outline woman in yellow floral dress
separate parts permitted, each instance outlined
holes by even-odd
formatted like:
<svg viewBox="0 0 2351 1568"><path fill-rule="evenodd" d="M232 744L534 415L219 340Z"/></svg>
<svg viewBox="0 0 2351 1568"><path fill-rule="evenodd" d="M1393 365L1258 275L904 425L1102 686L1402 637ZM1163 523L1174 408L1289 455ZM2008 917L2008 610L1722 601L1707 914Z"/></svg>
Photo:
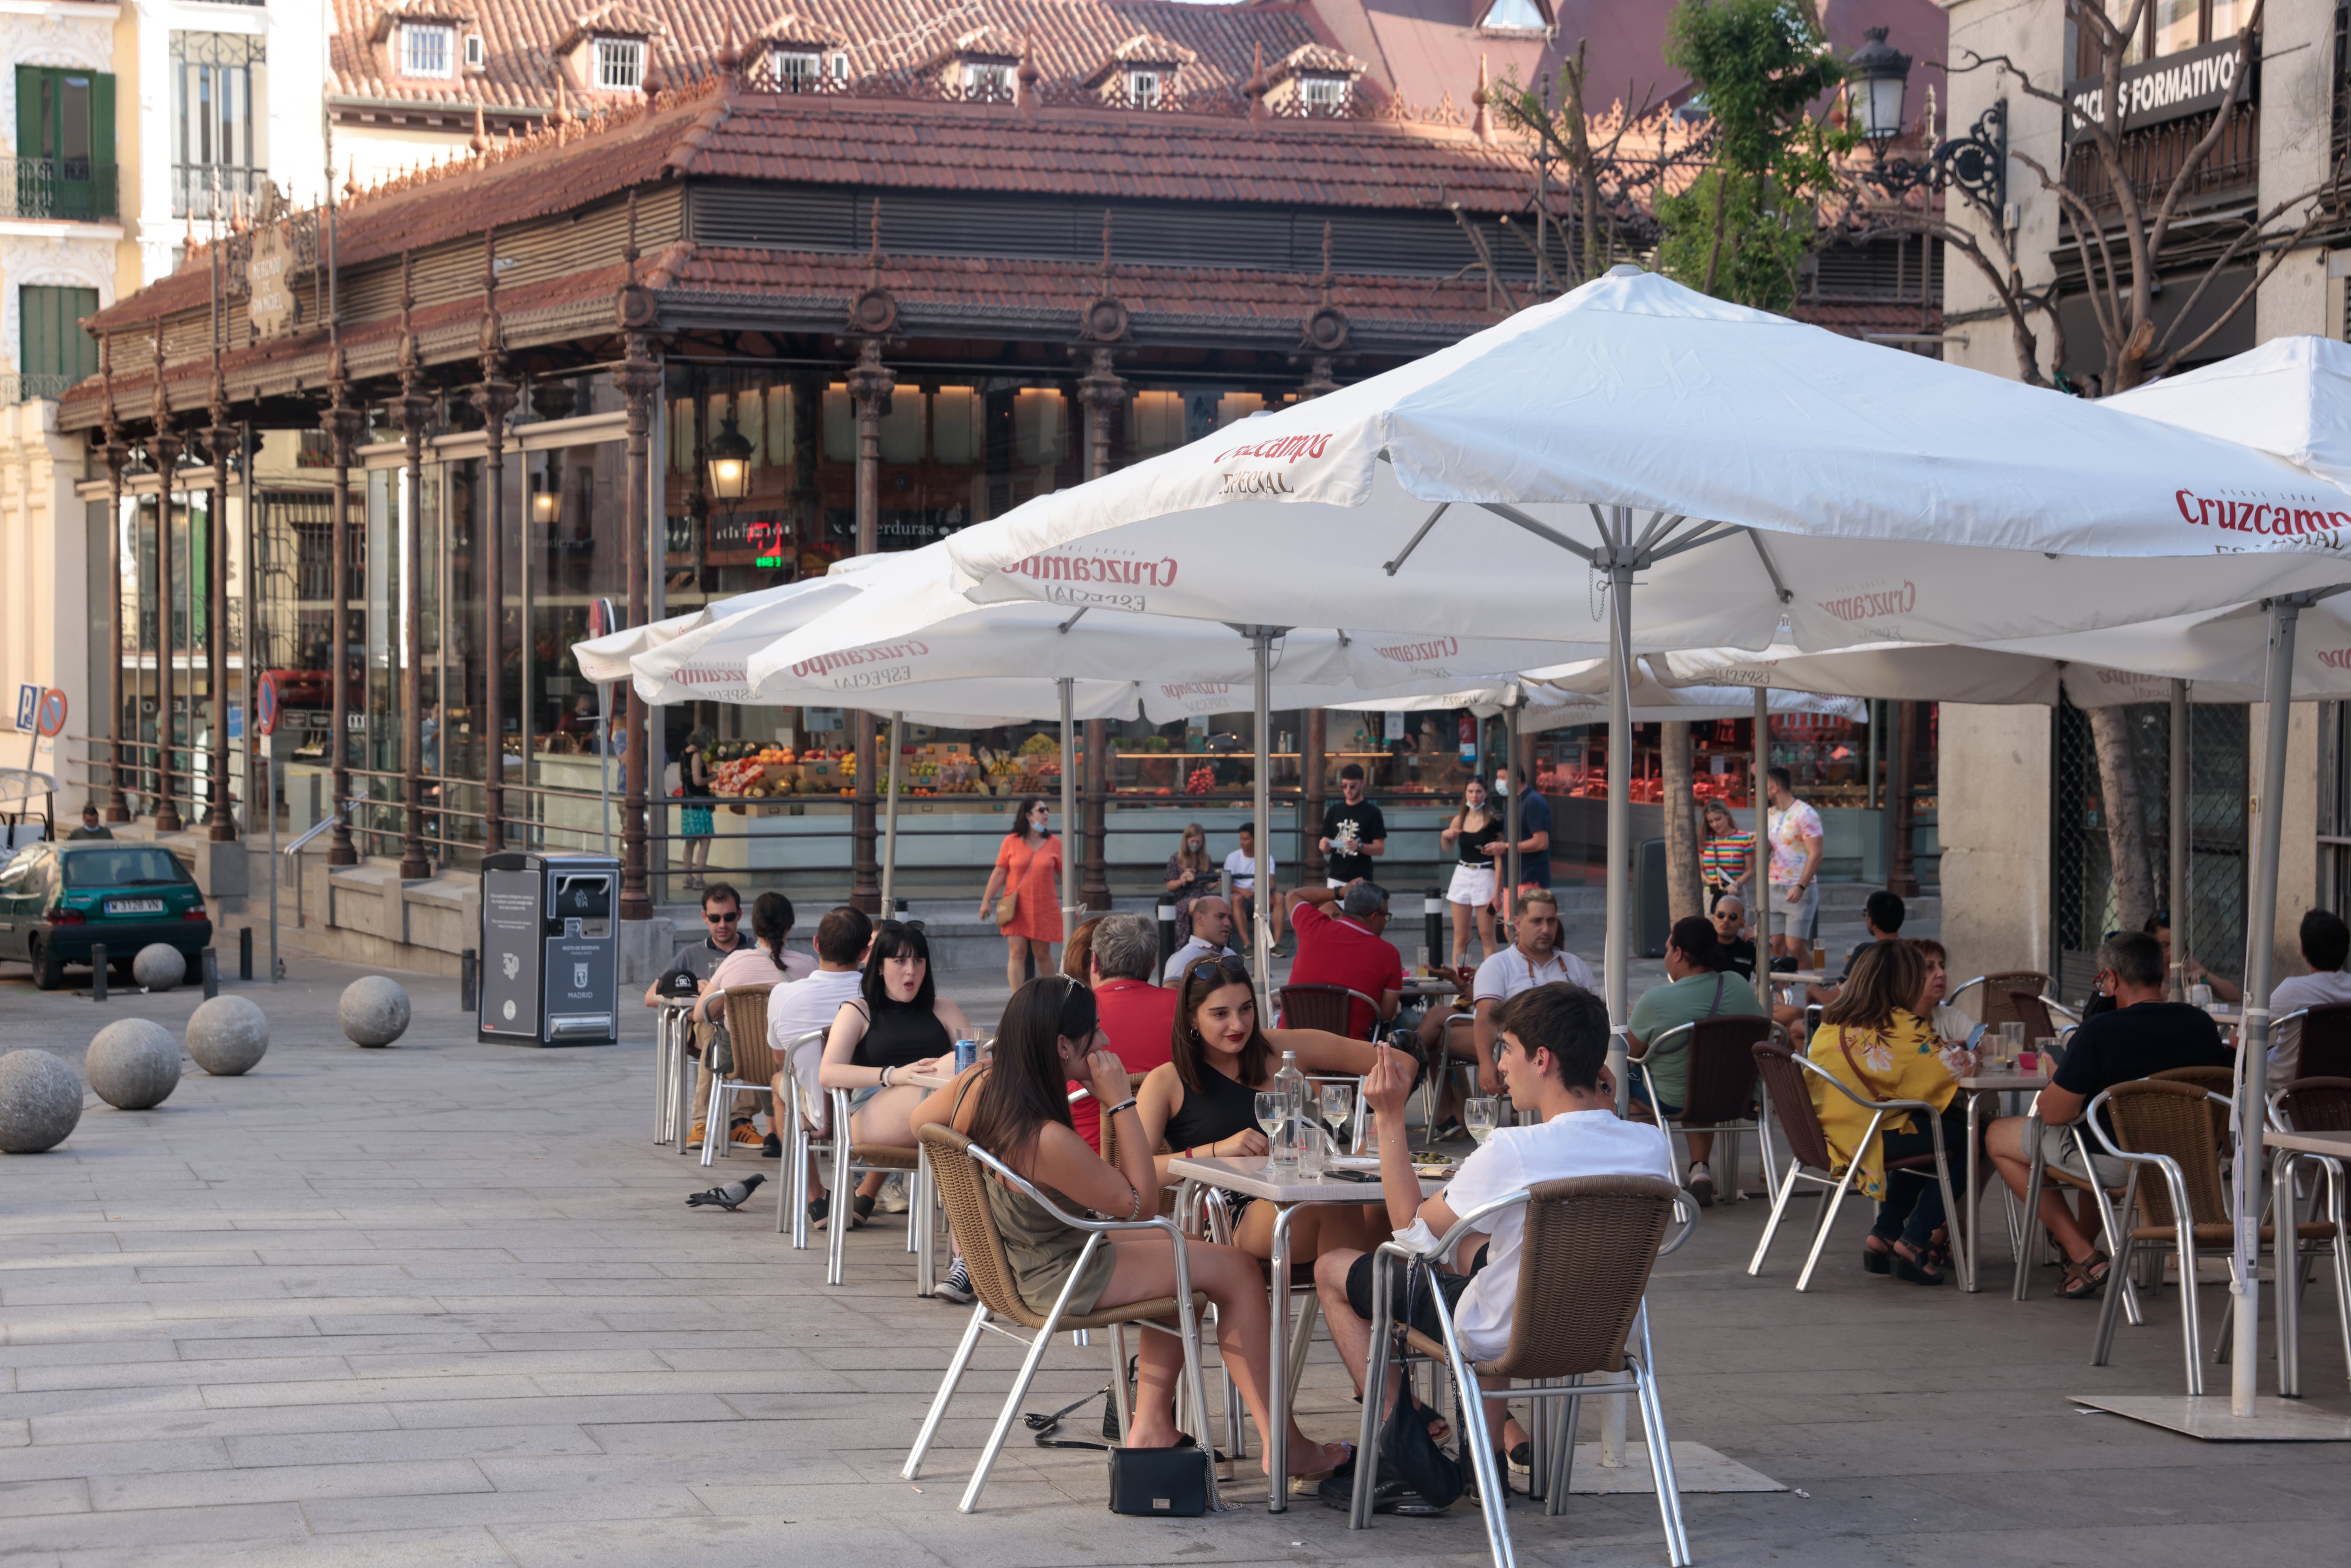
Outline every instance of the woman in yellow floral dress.
<svg viewBox="0 0 2351 1568"><path fill-rule="evenodd" d="M1893 939L1862 949L1835 1000L1826 1009L1807 1051L1810 1061L1865 1101L1917 1100L1934 1107L1941 1121L1954 1192L1964 1192L1973 1165L1957 1081L1974 1067L1970 1053L1942 1040L1922 1014L1928 971L1924 956L1913 944ZM1887 1162L1933 1153L1932 1133L1917 1113L1889 1113L1876 1138L1864 1145L1872 1113L1814 1078L1811 1092L1838 1171L1855 1166L1855 1187L1879 1203L1877 1218L1865 1244L1864 1268L1924 1285L1942 1284L1949 1257L1943 1196L1931 1166L1886 1172Z"/></svg>

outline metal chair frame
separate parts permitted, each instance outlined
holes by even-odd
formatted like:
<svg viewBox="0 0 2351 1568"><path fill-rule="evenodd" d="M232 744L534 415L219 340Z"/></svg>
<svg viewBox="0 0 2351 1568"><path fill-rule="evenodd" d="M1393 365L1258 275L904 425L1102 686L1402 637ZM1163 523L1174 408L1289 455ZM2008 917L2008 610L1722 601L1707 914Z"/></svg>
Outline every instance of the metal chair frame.
<svg viewBox="0 0 2351 1568"><path fill-rule="evenodd" d="M1722 1201L1741 1202L1740 1134L1750 1132L1757 1134L1761 1164L1768 1198L1777 1201L1778 1183L1770 1135L1769 1096L1761 1092L1760 1071L1750 1078L1759 1114L1753 1119L1693 1124L1656 1112L1662 1130L1667 1133L1669 1155L1674 1161L1677 1184L1687 1186L1687 1172L1684 1146L1676 1143L1675 1133L1709 1132L1724 1137L1727 1153L1723 1162L1729 1174ZM1654 1111L1658 1103L1650 1062L1677 1035L1686 1048L1696 1039L1698 1024L1718 1021L1710 1018L1684 1024L1661 1032L1649 1044L1642 1056L1629 1059L1629 1066L1639 1072L1647 1092L1647 1102ZM1754 1018L1754 1023L1763 1026L1765 1040L1775 1027L1767 1017L1736 1014L1721 1015L1735 1019Z"/></svg>
<svg viewBox="0 0 2351 1568"><path fill-rule="evenodd" d="M705 1130L700 1164L708 1168L716 1157L731 1157L733 1141L731 1125L722 1119L732 1093L746 1091L768 1092L771 1083L737 1076L735 1066L737 1050L730 1024L728 1070L723 1073L711 1062L712 1085L705 1108ZM726 988L718 994L725 998L758 998L762 1001L776 988L772 984ZM764 1037L755 1044L762 1053L769 1052Z"/></svg>
<svg viewBox="0 0 2351 1568"><path fill-rule="evenodd" d="M690 1028L689 1013L694 1002L682 998L664 998L655 1017L655 1105L654 1143L671 1145L681 1156L690 1152L691 1108L693 1080L684 1047Z"/></svg>
<svg viewBox="0 0 2351 1568"><path fill-rule="evenodd" d="M988 1475L1010 1431L1029 1386L1066 1312L1071 1294L1097 1249L1113 1233L1159 1230L1168 1234L1175 1254L1177 1327L1172 1330L1154 1320L1135 1320L1143 1329L1176 1334L1183 1347L1191 1409L1201 1413L1205 1436L1207 1405L1198 1322L1195 1316L1185 1232L1167 1218L1117 1221L1084 1218L1069 1213L976 1143L967 1152L984 1171L1040 1205L1058 1220L1087 1234L1087 1239L1043 1323L1028 1337L995 1321L996 1315L984 1301L976 1301L969 1321L900 1475L908 1482L919 1479L922 1463L985 1330L1023 1344L1026 1354L958 1505L958 1512L974 1512ZM1123 1432L1130 1426L1123 1357L1112 1378ZM1212 1511L1222 1509L1213 1464L1206 1467L1208 1504Z"/></svg>
<svg viewBox="0 0 2351 1568"><path fill-rule="evenodd" d="M1805 1291L1847 1191L1852 1188L1859 1160L1849 1162L1842 1173L1823 1176L1805 1170L1802 1156L1792 1154L1765 1228L1747 1270L1750 1277L1758 1277L1797 1181L1809 1181L1830 1189L1830 1197L1795 1288ZM1941 1188L1948 1224L1957 1228L1960 1213L1955 1202L1939 1114L1928 1102L1912 1100L1867 1101L1805 1056L1792 1051L1789 1057L1798 1067L1827 1083L1850 1101L1873 1113L1862 1138L1862 1146L1876 1136L1888 1113L1917 1113L1922 1114L1930 1132L1937 1180ZM1951 1251L1964 1288L1971 1286L1962 1247L1954 1247Z"/></svg>
<svg viewBox="0 0 2351 1568"><path fill-rule="evenodd" d="M2111 1192L2096 1177L2085 1119L2066 1128L2074 1144L2087 1177L2078 1177L2061 1169L2056 1175L2062 1185L2086 1188L2095 1203L2110 1263L2108 1281L2120 1280L2126 1315L2132 1327L2142 1326L2146 1319L2134 1281L2117 1266L2122 1254L2121 1220L2114 1204L2129 1191L2128 1184L2120 1192ZM2037 1100L2027 1114L2026 1136L2031 1154L2027 1187L2021 1214L2011 1216L2011 1240L2015 1263L2011 1299L2020 1301L2028 1299L2039 1203L2048 1173L2042 1146L2042 1123Z"/></svg>
<svg viewBox="0 0 2351 1568"><path fill-rule="evenodd" d="M1595 1384L1580 1375L1560 1382L1484 1387L1463 1349L1452 1309L1438 1291L1429 1292L1440 1329L1448 1369L1466 1403L1531 1399L1539 1416L1547 1399L1567 1402L1559 1419L1539 1425L1531 1437L1542 1439L1545 1515L1562 1514L1572 1479L1575 1435L1581 1402L1586 1396L1631 1394L1637 1400L1671 1568L1687 1568L1692 1561L1678 1500L1677 1480L1656 1384L1645 1298L1636 1311L1631 1343L1625 1348L1625 1375L1614 1381ZM1378 1456L1385 1420L1380 1406L1395 1338L1391 1312L1396 1260L1416 1261L1416 1253L1393 1239L1375 1249L1370 1350L1364 1375L1357 1455ZM1506 1482L1496 1465L1481 1408L1456 1410L1454 1423L1469 1457L1494 1568L1515 1568L1515 1552L1505 1507ZM1482 1222L1499 1210L1529 1204L1532 1191L1522 1187L1460 1216L1439 1242L1431 1259L1450 1257L1464 1236L1484 1229ZM1371 1528L1379 1465L1358 1458L1350 1519L1351 1530ZM1697 1227L1696 1208L1678 1196L1671 1201L1685 1228L1656 1252L1663 1258L1679 1248Z"/></svg>
<svg viewBox="0 0 2351 1568"><path fill-rule="evenodd" d="M1980 987L1986 988L1980 1021L1996 1026L2000 1021L2010 1021L2000 1015L2012 1010L2007 1004L2005 993L2011 988L2028 988L2048 999L2049 976L2038 971L1998 971L1977 976L1947 989L1943 1005L1957 1007L1960 999L1969 990ZM1996 992L1991 988L1991 982L2031 981L2030 987L2001 985Z"/></svg>

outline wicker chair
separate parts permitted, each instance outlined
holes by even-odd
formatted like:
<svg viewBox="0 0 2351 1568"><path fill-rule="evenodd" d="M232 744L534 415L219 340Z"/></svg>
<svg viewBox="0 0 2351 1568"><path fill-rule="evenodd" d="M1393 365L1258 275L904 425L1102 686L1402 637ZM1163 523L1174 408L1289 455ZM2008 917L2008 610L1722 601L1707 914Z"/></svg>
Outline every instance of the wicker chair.
<svg viewBox="0 0 2351 1568"><path fill-rule="evenodd" d="M731 1156L733 1139L725 1113L733 1093L743 1091L768 1092L775 1070L772 1054L767 1043L766 1020L769 985L729 987L722 993L729 1051L723 1061L713 1051L711 1091L706 1103L701 1164L708 1167L721 1152Z"/></svg>
<svg viewBox="0 0 2351 1568"><path fill-rule="evenodd" d="M1681 1049L1687 1051L1687 1072L1682 1110L1669 1120L1668 1141L1677 1172L1683 1171L1681 1148L1670 1133L1713 1132L1725 1137L1726 1202L1740 1199L1739 1134L1757 1132L1767 1195L1777 1197L1777 1180L1767 1131L1768 1117L1758 1117L1758 1071L1751 1047L1770 1040L1772 1021L1763 1015L1732 1014L1698 1020L1661 1032L1631 1064L1648 1086L1650 1105L1656 1104L1649 1063L1662 1051Z"/></svg>
<svg viewBox="0 0 2351 1568"><path fill-rule="evenodd" d="M977 1299L970 1320L901 1473L914 1481L985 1329L1025 1345L1026 1354L957 1508L972 1512L1049 1345L1058 1332L1140 1325L1146 1330L1176 1333L1183 1345L1191 1409L1207 1412L1198 1322L1208 1304L1206 1293L1190 1291L1186 1239L1175 1222L1163 1218L1129 1221L1092 1220L1067 1213L969 1138L947 1127L931 1123L918 1132L962 1252ZM1052 1309L1040 1316L1022 1301L983 1184L991 1177L1034 1200L1089 1238ZM1156 1229L1168 1234L1176 1255L1176 1293L1080 1314L1066 1312L1069 1292L1110 1234ZM1131 1428L1122 1353L1112 1380L1123 1432ZM1207 1477L1209 1507L1218 1507L1213 1467ZM1032 1331L1025 1340L1004 1323Z"/></svg>
<svg viewBox="0 0 2351 1568"><path fill-rule="evenodd" d="M1980 1021L1996 1030L2001 1023L2023 1020L2016 1015L2010 994L2022 989L2038 997L2048 991L2048 975L2034 971L1995 972L1973 977L1950 989L1945 998L1946 1004L1957 1007L1967 991L1979 987L1984 988Z"/></svg>
<svg viewBox="0 0 2351 1568"><path fill-rule="evenodd" d="M2351 1133L2351 1077L2304 1076L2295 1078L2274 1094L2272 1101L2284 1124L2295 1130Z"/></svg>
<svg viewBox="0 0 2351 1568"><path fill-rule="evenodd" d="M1758 1277L1789 1201L1801 1180L1829 1188L1831 1193L1795 1289L1806 1290L1855 1170L1851 1165L1839 1172L1811 1096L1808 1078L1817 1078L1874 1113L1862 1143L1875 1137L1888 1113L1919 1113L1928 1125L1935 1149L1929 1154L1885 1159L1886 1172L1934 1170L1941 1186L1946 1214L1954 1224L1960 1211L1953 1200L1949 1164L1938 1113L1923 1101L1866 1102L1823 1070L1785 1046L1761 1041L1751 1048L1774 1117L1792 1155L1773 1200L1771 1212L1747 1271ZM1964 1285L1968 1285L1964 1248L1953 1248Z"/></svg>
<svg viewBox="0 0 2351 1568"><path fill-rule="evenodd" d="M2024 1025L2027 1042L2047 1040L2062 1043L2075 1025L2060 1023L2052 1016L2049 998L2037 993L2014 988L2007 993L2010 1009L2016 1019Z"/></svg>
<svg viewBox="0 0 2351 1568"><path fill-rule="evenodd" d="M1279 994L1280 1012L1284 1027L1319 1030L1359 1040L1375 1039L1380 1018L1378 1000L1351 988L1329 984L1298 984L1280 987ZM1369 1024L1360 1027L1354 1021L1357 1003L1364 1009Z"/></svg>
<svg viewBox="0 0 2351 1568"><path fill-rule="evenodd" d="M2351 1078L2351 1004L2331 1004L2288 1013L2275 1021L2279 1030L2288 1022L2298 1019L2298 1051L2294 1071L2296 1078Z"/></svg>
<svg viewBox="0 0 2351 1568"><path fill-rule="evenodd" d="M2190 1082L2148 1079L2116 1084L2093 1099L2084 1120L2108 1152L2133 1166L2129 1191L2146 1222L2123 1230L2123 1249L2111 1265L2116 1273L2126 1272L2139 1248L2177 1252L2181 1283L2183 1355L2189 1396L2203 1394L2203 1356L2196 1270L2201 1250L2228 1253L2234 1240L2228 1187L2221 1176L2210 1112L2213 1102L2228 1103ZM2339 1212L2326 1221L2294 1224L2293 1247L2284 1255L2299 1260L2302 1242L2326 1243L2334 1260L2339 1325L2351 1346L2351 1280L2346 1280L2342 1218ZM2093 1364L2108 1364L2122 1293L2108 1291L2097 1332ZM2278 1291L2281 1343L2297 1333L2296 1291ZM2278 1228L2263 1224L2258 1231L2261 1245L2276 1248ZM2281 1382L2292 1376L2291 1357L2281 1354ZM2114 1125L2111 1136L2098 1114L2107 1109Z"/></svg>
<svg viewBox="0 0 2351 1568"><path fill-rule="evenodd" d="M1687 1239L1691 1225L1662 1249L1668 1219L1683 1208L1684 1195L1673 1184L1652 1177L1611 1175L1539 1183L1462 1215L1440 1245L1440 1257L1499 1210L1520 1205L1526 1208L1510 1341L1500 1357L1471 1364L1463 1351L1452 1312L1437 1291L1429 1293L1442 1334L1436 1339L1406 1325L1402 1335L1409 1353L1447 1364L1466 1405L1454 1421L1473 1470L1495 1568L1513 1568L1515 1556L1504 1503L1506 1485L1486 1437L1485 1402L1523 1398L1566 1401L1561 1418L1542 1424L1545 1513L1562 1513L1570 1489L1579 1405L1583 1397L1629 1393L1637 1398L1670 1563L1684 1568L1690 1561L1643 1299L1655 1260ZM1392 1240L1374 1253L1374 1316L1365 1389L1383 1389L1395 1336L1390 1317L1395 1269L1415 1255ZM1350 1528L1370 1527L1378 1465L1358 1463ZM1381 1451L1382 1400L1365 1398L1356 1452L1374 1456Z"/></svg>

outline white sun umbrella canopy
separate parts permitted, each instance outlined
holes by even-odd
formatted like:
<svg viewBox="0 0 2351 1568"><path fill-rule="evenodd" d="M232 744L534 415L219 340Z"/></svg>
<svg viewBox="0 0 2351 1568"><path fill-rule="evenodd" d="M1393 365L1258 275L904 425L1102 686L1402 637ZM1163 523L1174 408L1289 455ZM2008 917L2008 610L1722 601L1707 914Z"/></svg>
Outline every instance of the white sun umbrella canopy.
<svg viewBox="0 0 2351 1568"><path fill-rule="evenodd" d="M803 619L848 596L846 586L820 579L778 585L713 601L695 611L573 644L574 656L585 678L601 684L631 679L631 659L667 645L684 636L751 611L777 605L795 606L793 612ZM686 695L658 697L646 693L648 702L691 700Z"/></svg>

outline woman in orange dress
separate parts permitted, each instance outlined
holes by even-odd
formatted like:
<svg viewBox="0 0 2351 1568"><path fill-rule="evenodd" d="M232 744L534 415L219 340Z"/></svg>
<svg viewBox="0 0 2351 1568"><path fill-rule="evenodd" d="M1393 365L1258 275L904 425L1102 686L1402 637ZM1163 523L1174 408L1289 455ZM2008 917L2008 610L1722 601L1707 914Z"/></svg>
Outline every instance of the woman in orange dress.
<svg viewBox="0 0 2351 1568"><path fill-rule="evenodd" d="M1016 906L1009 920L998 922L1008 943L1008 984L1016 990L1028 979L1028 960L1033 956L1036 975L1051 974L1050 947L1063 937L1060 903L1062 845L1061 839L1049 831L1050 808L1042 797L1022 799L1013 817L1013 828L1003 841L980 904L981 918L996 918L996 904L1000 894L1014 894Z"/></svg>

